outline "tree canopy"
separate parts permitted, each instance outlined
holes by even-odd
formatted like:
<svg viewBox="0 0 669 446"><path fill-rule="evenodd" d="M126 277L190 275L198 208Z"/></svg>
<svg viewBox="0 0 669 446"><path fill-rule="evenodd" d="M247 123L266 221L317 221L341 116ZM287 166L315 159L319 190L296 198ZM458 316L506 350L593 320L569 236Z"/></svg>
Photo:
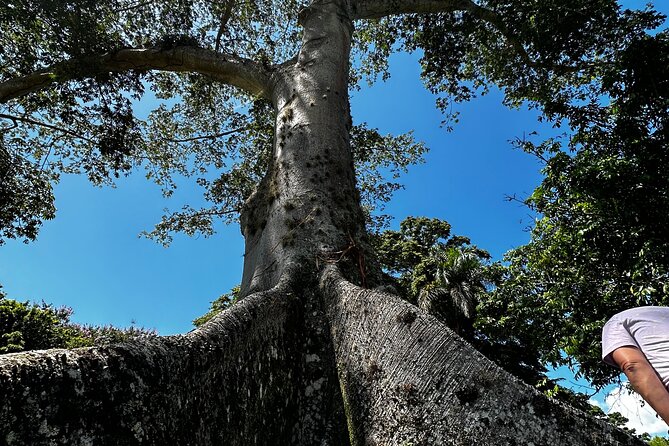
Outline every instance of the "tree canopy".
<svg viewBox="0 0 669 446"><path fill-rule="evenodd" d="M622 310L643 305L667 305L669 288L668 271L669 228L666 217L669 183L667 141L669 76L666 60L669 55L668 34L664 31L653 35L640 36L620 51L605 71L599 94L607 98L604 103L574 106L564 111L574 133L541 143L519 142L523 148L544 160L545 179L525 202L539 214L529 244L507 253L509 266L506 279L497 294L499 306L494 324L501 330L521 331L538 343L543 360L555 364L578 365L580 374L598 386L605 384L617 377L617 370L600 365L599 346L601 329L608 318Z"/></svg>
<svg viewBox="0 0 669 446"><path fill-rule="evenodd" d="M152 235L168 243L170 231L211 234L213 219L234 220L243 202L265 171L273 138L272 110L259 86L263 81L260 71L288 61L296 54L302 33L297 21L300 5L292 1L242 2L225 1L101 2L61 1L11 2L0 8L0 73L3 128L2 148L7 202L2 209L4 237L34 239L41 221L54 217L51 185L61 172L84 172L95 184L106 184L140 166L170 195L175 187L174 175L190 175L201 185L209 206L201 209L189 207L167 214ZM356 21L352 55L362 63L351 68L353 82L387 75L387 57L394 51L422 51L423 81L438 97L437 104L452 124L450 103L467 100L493 86L504 89L506 103L513 106L525 101L546 111L547 118L560 119L578 103L600 103L603 79L620 52L660 23L660 16L650 11L622 11L614 0L537 2L524 1L454 1L401 5L394 11L370 1L351 2L351 15ZM398 184L368 172L382 165L400 171L419 159L424 150L407 136L385 137L361 125L350 131L366 205L388 198ZM146 116L138 115L133 108L145 96L158 98L158 106ZM212 64L226 72L215 76Z"/></svg>

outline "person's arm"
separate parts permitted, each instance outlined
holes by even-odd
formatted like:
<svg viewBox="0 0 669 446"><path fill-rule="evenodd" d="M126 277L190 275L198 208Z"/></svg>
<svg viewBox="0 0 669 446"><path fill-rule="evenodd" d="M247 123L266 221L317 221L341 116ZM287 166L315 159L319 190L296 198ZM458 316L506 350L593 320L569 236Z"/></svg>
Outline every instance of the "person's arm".
<svg viewBox="0 0 669 446"><path fill-rule="evenodd" d="M654 369L640 350L634 347L621 347L612 352L612 357L615 362L624 372L635 391L641 395L667 424L669 424L669 392L665 387Z"/></svg>

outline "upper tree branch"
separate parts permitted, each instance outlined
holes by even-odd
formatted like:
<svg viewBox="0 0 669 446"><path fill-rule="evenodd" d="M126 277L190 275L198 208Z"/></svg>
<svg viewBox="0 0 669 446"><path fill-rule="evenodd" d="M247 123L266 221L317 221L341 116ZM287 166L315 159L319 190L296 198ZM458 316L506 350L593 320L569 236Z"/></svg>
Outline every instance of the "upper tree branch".
<svg viewBox="0 0 669 446"><path fill-rule="evenodd" d="M108 72L143 71L157 70L163 71L199 73L213 79L242 89L253 95L267 97L270 93L269 74L266 69L252 61L234 56L217 54L213 51L201 48L185 46L166 49L155 48L143 49L122 49L112 53L61 62L45 69L0 83L0 103L37 91L48 88L51 84L89 77Z"/></svg>
<svg viewBox="0 0 669 446"><path fill-rule="evenodd" d="M352 2L351 10L351 19L376 19L391 15L395 15L413 13L428 13L449 12L466 9L469 4L474 4L468 0L357 0Z"/></svg>
<svg viewBox="0 0 669 446"><path fill-rule="evenodd" d="M17 122L22 122L46 128L60 132L88 142L92 142L93 141L85 136L68 129L32 119L28 117L4 114L0 114L0 119L7 119L12 121L14 125L12 127L4 128L0 128L0 133L11 129L17 127Z"/></svg>
<svg viewBox="0 0 669 446"><path fill-rule="evenodd" d="M465 11L495 27L505 38L508 43L529 66L536 66L536 63L531 60L522 44L508 28L501 17L491 9L485 8L469 0L357 0L352 3L351 19L376 19L391 15L416 13L420 14L461 11Z"/></svg>

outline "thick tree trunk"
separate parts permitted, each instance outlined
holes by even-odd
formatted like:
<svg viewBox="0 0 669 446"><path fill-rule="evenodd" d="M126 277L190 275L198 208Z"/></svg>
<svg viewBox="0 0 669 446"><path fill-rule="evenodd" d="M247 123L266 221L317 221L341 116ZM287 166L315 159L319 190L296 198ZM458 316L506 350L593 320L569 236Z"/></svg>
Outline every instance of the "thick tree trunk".
<svg viewBox="0 0 669 446"><path fill-rule="evenodd" d="M202 327L186 335L110 347L11 354L0 357L0 445L251 445L462 445L466 444L623 445L643 444L609 426L551 401L490 363L440 322L397 297L352 285L370 286L376 273L365 239L364 223L354 179L348 135L350 116L347 90L351 24L344 1L314 2L299 18L304 30L303 47L295 60L277 67L271 78L271 96L276 112L276 141L269 172L247 203L240 220L247 243L242 288L243 300Z"/></svg>
<svg viewBox="0 0 669 446"><path fill-rule="evenodd" d="M335 369L329 368L333 355L316 342L328 332L314 333L305 323L305 308L290 290L280 288L251 296L197 330L183 336L163 337L148 341L101 348L37 351L0 356L0 445L14 446L23 445L206 445L343 444L347 439Z"/></svg>
<svg viewBox="0 0 669 446"><path fill-rule="evenodd" d="M284 274L303 273L305 266L313 273L326 261L352 258L358 274L365 281L366 271L361 257L365 238L364 220L355 183L349 140L350 118L348 95L348 65L352 24L338 2L315 3L301 12L300 23L304 28L303 45L296 59L279 67L273 75L273 101L276 112L275 142L269 172L248 201L242 214L242 229L246 239L246 248L242 289L243 295L274 286Z"/></svg>
<svg viewBox="0 0 669 446"><path fill-rule="evenodd" d="M554 402L492 364L440 322L398 297L356 286L343 279L335 265L325 268L320 287L300 281L250 296L190 334L104 348L38 351L0 356L0 445L217 445L221 444L298 445L516 445L643 445L639 441L605 423ZM311 304L323 300L323 307Z"/></svg>

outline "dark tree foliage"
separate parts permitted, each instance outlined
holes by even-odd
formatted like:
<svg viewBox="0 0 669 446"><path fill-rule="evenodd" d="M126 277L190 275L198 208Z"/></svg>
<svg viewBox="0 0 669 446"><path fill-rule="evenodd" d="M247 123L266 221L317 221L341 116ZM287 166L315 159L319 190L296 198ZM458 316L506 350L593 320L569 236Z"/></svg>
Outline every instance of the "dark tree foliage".
<svg viewBox="0 0 669 446"><path fill-rule="evenodd" d="M53 174L45 171L39 166L26 160L19 155L6 149L4 143L0 139L0 245L4 244L6 239L18 238L26 241L35 239L42 221L52 219L55 214L51 181L54 180Z"/></svg>
<svg viewBox="0 0 669 446"><path fill-rule="evenodd" d="M509 253L509 269L491 307L490 327L496 331L522 333L533 342L543 361L577 367L580 374L596 385L605 385L617 377L618 371L601 363L600 354L601 328L608 318L619 311L636 306L669 304L669 221L666 216L669 205L669 35L665 32L634 37L625 48L617 50L611 62L603 68L603 81L597 93L607 99L597 103L554 107L555 114L568 123L572 131L569 135L537 144L525 141L519 144L545 161L545 178L526 203L539 214L530 243Z"/></svg>
<svg viewBox="0 0 669 446"><path fill-rule="evenodd" d="M55 348L72 348L123 342L155 336L155 331L132 327L124 329L107 326L102 327L76 324L70 321L73 312L71 308L63 307L58 308L46 303L36 304L28 302L21 302L7 298L5 294L0 291L0 354L18 352L26 350L37 350Z"/></svg>

